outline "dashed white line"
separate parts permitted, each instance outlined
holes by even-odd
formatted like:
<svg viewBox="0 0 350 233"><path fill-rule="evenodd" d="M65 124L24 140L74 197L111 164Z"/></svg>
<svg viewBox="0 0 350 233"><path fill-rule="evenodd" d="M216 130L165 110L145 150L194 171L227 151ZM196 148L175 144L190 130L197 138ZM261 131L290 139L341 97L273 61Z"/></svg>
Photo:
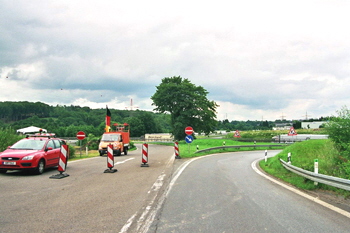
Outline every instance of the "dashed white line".
<svg viewBox="0 0 350 233"><path fill-rule="evenodd" d="M128 161L135 159L136 158L130 158L128 159L114 163L114 165L121 164L122 164Z"/></svg>
<svg viewBox="0 0 350 233"><path fill-rule="evenodd" d="M156 194L144 209L142 213L140 218L137 221L137 232L142 233L143 233L147 232L154 219L157 212L164 200L165 196L164 193L160 198L158 202L159 202L156 206L156 208L152 208L157 197L157 195ZM148 192L149 195L152 192L157 192L164 184L164 179L166 175L164 170L161 175L159 175L157 179ZM132 216L131 216L127 222L122 228L119 233L126 233L129 229L131 225L135 220L135 218L138 212L137 212ZM175 153L168 161L166 165L166 169L167 168L173 163L175 157Z"/></svg>

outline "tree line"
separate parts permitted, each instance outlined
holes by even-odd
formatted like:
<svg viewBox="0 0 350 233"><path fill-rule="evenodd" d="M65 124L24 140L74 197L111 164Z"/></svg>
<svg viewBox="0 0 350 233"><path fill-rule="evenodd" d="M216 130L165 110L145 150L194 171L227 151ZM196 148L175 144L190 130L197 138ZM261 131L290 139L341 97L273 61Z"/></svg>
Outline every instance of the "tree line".
<svg viewBox="0 0 350 233"><path fill-rule="evenodd" d="M0 102L0 128L6 128L10 127L15 130L31 126L41 127L61 137L74 137L78 131L84 131L87 135L92 134L99 137L104 132L105 124L106 108L92 109L88 107L59 105L53 106L40 102L32 102L22 101L20 102ZM171 133L172 131L170 114L138 110L124 110L110 109L111 113L112 123L126 123L130 124L131 130L131 137L140 137L147 133ZM231 121L227 120L217 121L212 130L222 130L227 131L242 130L266 130L271 129L276 123L291 122L278 120L274 121ZM294 121L293 126L297 129L301 127L301 121ZM308 121L317 120L326 120L325 119L311 119Z"/></svg>
<svg viewBox="0 0 350 233"><path fill-rule="evenodd" d="M92 109L88 107L59 105L53 106L40 102L32 102L22 101L20 102L0 102L0 128L10 128L16 130L30 126L35 126L43 128L49 132L53 132L60 137L74 137L78 131L84 131L87 135L92 134L96 136L102 135L104 131L105 125L106 108ZM127 123L131 126L131 137L139 137L147 133L155 133L170 132L169 115L165 114L160 114L147 111L135 110L124 110L110 109L111 112L112 124L116 123L120 124Z"/></svg>

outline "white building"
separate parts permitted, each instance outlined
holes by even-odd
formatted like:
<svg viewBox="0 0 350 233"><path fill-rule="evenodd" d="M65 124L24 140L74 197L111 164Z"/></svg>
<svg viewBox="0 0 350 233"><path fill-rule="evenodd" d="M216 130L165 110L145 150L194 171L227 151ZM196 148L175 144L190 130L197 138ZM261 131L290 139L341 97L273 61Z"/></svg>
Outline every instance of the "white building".
<svg viewBox="0 0 350 233"><path fill-rule="evenodd" d="M320 121L316 122L302 122L301 124L301 128L306 129L316 129L320 128L321 125L327 123L324 121Z"/></svg>

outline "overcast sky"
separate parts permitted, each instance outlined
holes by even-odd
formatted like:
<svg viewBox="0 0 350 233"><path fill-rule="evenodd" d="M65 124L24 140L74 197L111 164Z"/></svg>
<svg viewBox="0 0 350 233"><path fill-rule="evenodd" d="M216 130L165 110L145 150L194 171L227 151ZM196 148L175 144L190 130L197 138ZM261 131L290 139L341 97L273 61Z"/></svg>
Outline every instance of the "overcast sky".
<svg viewBox="0 0 350 233"><path fill-rule="evenodd" d="M77 105L95 108L110 108L121 109L130 108L130 99L134 100L132 108L150 111L154 109L150 98L164 77L180 76L188 79L195 85L204 87L209 93L208 99L219 103L217 120L274 120L283 118L290 119L315 118L333 115L350 101L350 13L350 0L264 0L169 1L163 0L134 1L48 0L0 0L0 101L38 101L53 105Z"/></svg>

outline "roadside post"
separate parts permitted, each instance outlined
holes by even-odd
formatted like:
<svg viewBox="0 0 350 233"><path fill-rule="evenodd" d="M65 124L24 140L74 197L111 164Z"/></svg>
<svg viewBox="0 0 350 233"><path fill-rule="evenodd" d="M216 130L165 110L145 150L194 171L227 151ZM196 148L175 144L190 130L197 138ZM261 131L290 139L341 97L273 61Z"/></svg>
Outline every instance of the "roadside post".
<svg viewBox="0 0 350 233"><path fill-rule="evenodd" d="M179 146L177 140L174 144L175 154L175 159L181 159L180 155L179 154Z"/></svg>
<svg viewBox="0 0 350 233"><path fill-rule="evenodd" d="M107 147L107 165L108 169L105 170L104 173L113 173L117 172L117 169L113 169L114 165L113 147L110 143Z"/></svg>
<svg viewBox="0 0 350 233"><path fill-rule="evenodd" d="M265 164L267 161L267 150L265 150Z"/></svg>
<svg viewBox="0 0 350 233"><path fill-rule="evenodd" d="M63 145L61 146L59 162L58 167L58 171L61 173L54 175L50 176L50 178L55 179L59 179L64 178L69 176L68 174L64 173L66 169L68 157L69 157L69 149L68 145Z"/></svg>
<svg viewBox="0 0 350 233"><path fill-rule="evenodd" d="M291 152L289 152L288 155L287 163L290 164L291 164Z"/></svg>
<svg viewBox="0 0 350 233"><path fill-rule="evenodd" d="M318 159L314 159L314 173L318 174ZM318 185L318 182L314 182L314 185Z"/></svg>
<svg viewBox="0 0 350 233"><path fill-rule="evenodd" d="M77 138L80 142L80 158L82 155L82 140L85 139L86 136L84 132L83 131L79 131L76 136Z"/></svg>
<svg viewBox="0 0 350 233"><path fill-rule="evenodd" d="M141 167L149 167L148 160L148 144L146 143L145 142L142 146L142 162Z"/></svg>

